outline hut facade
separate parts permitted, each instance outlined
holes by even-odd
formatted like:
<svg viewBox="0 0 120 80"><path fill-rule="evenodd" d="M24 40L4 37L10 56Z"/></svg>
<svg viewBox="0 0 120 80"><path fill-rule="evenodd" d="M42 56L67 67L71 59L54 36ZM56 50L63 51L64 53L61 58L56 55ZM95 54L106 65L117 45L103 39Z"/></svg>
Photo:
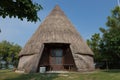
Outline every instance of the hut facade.
<svg viewBox="0 0 120 80"><path fill-rule="evenodd" d="M38 28L37 30L29 40L19 54L19 59L18 70L23 70L28 73L33 72L39 72L41 66L46 68L46 71L89 71L94 70L93 55L93 53L86 43L82 38L75 28L65 15L63 11L61 10L59 6L55 6L55 7L51 12L41 24Z"/></svg>

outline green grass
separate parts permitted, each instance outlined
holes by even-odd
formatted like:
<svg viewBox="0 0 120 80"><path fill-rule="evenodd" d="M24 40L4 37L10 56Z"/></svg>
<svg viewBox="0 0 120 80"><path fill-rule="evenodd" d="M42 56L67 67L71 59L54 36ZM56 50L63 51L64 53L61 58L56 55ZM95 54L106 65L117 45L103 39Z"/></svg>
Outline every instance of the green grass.
<svg viewBox="0 0 120 80"><path fill-rule="evenodd" d="M57 74L52 74L54 73L49 74L45 73L47 74L33 73L34 74L30 73L32 74L24 74L16 73L10 70L0 70L0 80L120 80L120 70L114 70L104 71L106 70L102 71L96 71L88 73L71 73Z"/></svg>

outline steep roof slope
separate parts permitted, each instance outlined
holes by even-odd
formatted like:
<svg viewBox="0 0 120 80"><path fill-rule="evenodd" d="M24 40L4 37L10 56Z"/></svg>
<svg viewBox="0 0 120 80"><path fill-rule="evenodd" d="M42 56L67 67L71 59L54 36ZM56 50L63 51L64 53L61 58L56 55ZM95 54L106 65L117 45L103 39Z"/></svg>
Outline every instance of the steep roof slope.
<svg viewBox="0 0 120 80"><path fill-rule="evenodd" d="M20 53L19 56L25 55L36 54L38 53L41 54L40 49L41 51L41 49L44 45L44 43L70 43L70 47L73 54L78 53L82 54L86 54L93 55L93 53L90 49L86 43L79 34L75 28L65 15L63 11L62 11L58 5L52 10L52 11L46 18L42 23L37 30L33 35L29 41L27 43Z"/></svg>

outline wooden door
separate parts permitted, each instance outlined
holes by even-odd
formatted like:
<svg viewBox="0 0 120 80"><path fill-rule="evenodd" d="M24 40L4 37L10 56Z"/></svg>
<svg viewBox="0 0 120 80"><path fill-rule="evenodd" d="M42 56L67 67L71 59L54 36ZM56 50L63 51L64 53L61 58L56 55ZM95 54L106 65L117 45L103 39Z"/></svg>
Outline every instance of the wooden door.
<svg viewBox="0 0 120 80"><path fill-rule="evenodd" d="M51 49L50 54L51 52L50 58L50 62L51 70L56 71L64 70L63 69L63 50L61 49Z"/></svg>

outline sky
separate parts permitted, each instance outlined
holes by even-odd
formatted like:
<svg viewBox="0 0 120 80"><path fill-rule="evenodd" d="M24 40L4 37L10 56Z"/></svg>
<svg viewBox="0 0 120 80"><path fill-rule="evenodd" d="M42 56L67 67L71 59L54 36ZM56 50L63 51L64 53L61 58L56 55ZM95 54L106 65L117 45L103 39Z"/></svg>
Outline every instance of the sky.
<svg viewBox="0 0 120 80"><path fill-rule="evenodd" d="M1 16L0 19L0 29L3 31L0 34L0 42L4 40L6 40L18 44L23 47L37 29L42 22L43 22L45 18L51 11L55 6L55 5L59 5L62 10L63 10L65 14L71 22L75 27L76 29L80 34L84 40L90 39L93 34L96 33L100 33L99 28L101 27L106 28L106 26L105 24L107 20L107 16L110 16L111 14L111 10L115 8L114 7L118 5L117 0L33 0L31 1L41 4L43 8L44 9L38 12L38 15L40 18L42 20L35 23L29 22L25 19L22 21L16 18L10 18L8 17L4 19Z"/></svg>

